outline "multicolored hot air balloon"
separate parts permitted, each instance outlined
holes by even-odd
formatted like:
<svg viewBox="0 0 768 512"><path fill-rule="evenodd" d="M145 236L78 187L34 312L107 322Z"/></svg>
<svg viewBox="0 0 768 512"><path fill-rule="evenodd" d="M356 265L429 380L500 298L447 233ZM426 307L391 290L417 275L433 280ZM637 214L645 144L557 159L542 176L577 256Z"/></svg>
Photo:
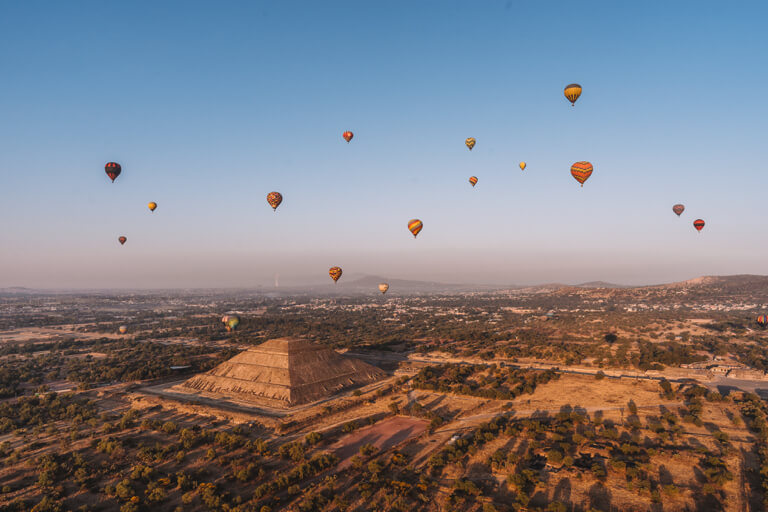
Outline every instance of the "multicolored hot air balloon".
<svg viewBox="0 0 768 512"><path fill-rule="evenodd" d="M519 166L522 172L523 171L524 171L527 166L526 162L520 162Z"/></svg>
<svg viewBox="0 0 768 512"><path fill-rule="evenodd" d="M118 330L120 334L126 334L128 329L128 327L124 325L120 325L122 326L119 326Z"/></svg>
<svg viewBox="0 0 768 512"><path fill-rule="evenodd" d="M705 225L705 221L701 219L698 219L693 222L693 225L697 231L701 231Z"/></svg>
<svg viewBox="0 0 768 512"><path fill-rule="evenodd" d="M765 328L768 323L768 316L764 315L761 315L757 316L756 321L761 327Z"/></svg>
<svg viewBox="0 0 768 512"><path fill-rule="evenodd" d="M478 178L474 176L471 176L469 179L469 181L473 187L477 184L478 180Z"/></svg>
<svg viewBox="0 0 768 512"><path fill-rule="evenodd" d="M157 203L153 202L149 202L148 205L148 209L149 207L150 211L154 212L157 207Z"/></svg>
<svg viewBox="0 0 768 512"><path fill-rule="evenodd" d="M127 240L128 239L124 236L120 236L118 239L119 243L122 245L124 245Z"/></svg>
<svg viewBox="0 0 768 512"><path fill-rule="evenodd" d="M387 291L389 287L390 286L386 283L380 283L378 286L379 292L380 290L382 294L385 294Z"/></svg>
<svg viewBox="0 0 768 512"><path fill-rule="evenodd" d="M582 91L582 87L578 84L573 83L565 87L564 92L565 97L572 103L572 106L575 106L575 102L577 101L580 96Z"/></svg>
<svg viewBox="0 0 768 512"><path fill-rule="evenodd" d="M225 315L221 318L221 322L225 324L226 324L229 318L229 315Z"/></svg>
<svg viewBox="0 0 768 512"><path fill-rule="evenodd" d="M471 150L472 150L476 143L476 142L475 138L471 137L470 137L465 140L466 147L467 146L471 152Z"/></svg>
<svg viewBox="0 0 768 512"><path fill-rule="evenodd" d="M415 238L417 237L417 236L423 228L423 224L421 220L417 219L413 219L408 222L408 228Z"/></svg>
<svg viewBox="0 0 768 512"><path fill-rule="evenodd" d="M672 208L673 212L678 216L680 216L683 212L685 210L685 206L682 204L675 204Z"/></svg>
<svg viewBox="0 0 768 512"><path fill-rule="evenodd" d="M584 182L589 178L593 171L593 166L590 162L584 161L574 163L571 167L571 174L581 185L583 187Z"/></svg>
<svg viewBox="0 0 768 512"><path fill-rule="evenodd" d="M345 131L342 136L346 141L348 143L351 141L354 136L353 132L349 131Z"/></svg>
<svg viewBox="0 0 768 512"><path fill-rule="evenodd" d="M337 282L342 275L342 270L339 266L334 266L329 269L329 274L333 281Z"/></svg>
<svg viewBox="0 0 768 512"><path fill-rule="evenodd" d="M114 182L117 177L121 174L121 165L115 162L108 162L105 166L105 171L109 178Z"/></svg>
<svg viewBox="0 0 768 512"><path fill-rule="evenodd" d="M227 315L226 318L225 327L228 332L235 330L238 326L240 322L240 320L239 316L235 315Z"/></svg>
<svg viewBox="0 0 768 512"><path fill-rule="evenodd" d="M273 208L273 211L276 211L276 209L281 203L283 199L281 194L278 192L270 192L267 196L267 201L269 205Z"/></svg>

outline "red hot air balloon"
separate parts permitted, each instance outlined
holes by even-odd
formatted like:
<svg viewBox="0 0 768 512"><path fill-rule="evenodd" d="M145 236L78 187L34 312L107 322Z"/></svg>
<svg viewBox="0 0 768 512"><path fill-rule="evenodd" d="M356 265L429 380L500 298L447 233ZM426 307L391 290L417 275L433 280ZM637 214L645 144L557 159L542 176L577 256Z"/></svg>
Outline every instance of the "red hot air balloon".
<svg viewBox="0 0 768 512"><path fill-rule="evenodd" d="M119 243L122 245L124 245L127 240L128 239L124 236L120 236L118 239Z"/></svg>
<svg viewBox="0 0 768 512"><path fill-rule="evenodd" d="M701 219L698 219L693 222L693 225L697 231L701 231L705 225L705 221Z"/></svg>
<svg viewBox="0 0 768 512"><path fill-rule="evenodd" d="M281 203L283 199L282 195L278 192L270 192L267 196L267 201L269 205L273 208L273 211L276 211L276 209Z"/></svg>
<svg viewBox="0 0 768 512"><path fill-rule="evenodd" d="M354 136L353 132L349 131L345 131L342 135L343 137L346 141L348 143L352 140Z"/></svg>
<svg viewBox="0 0 768 512"><path fill-rule="evenodd" d="M121 165L115 162L108 162L105 166L105 171L109 178L114 182L117 177L121 174Z"/></svg>
<svg viewBox="0 0 768 512"><path fill-rule="evenodd" d="M338 280L342 275L342 270L339 266L334 266L329 269L329 274L335 284Z"/></svg>
<svg viewBox="0 0 768 512"><path fill-rule="evenodd" d="M685 210L685 206L682 204L675 204L672 208L673 212L678 216L680 216L683 212Z"/></svg>
<svg viewBox="0 0 768 512"><path fill-rule="evenodd" d="M583 187L584 182L590 177L593 171L593 166L590 162L584 161L574 163L571 167L571 174L581 185Z"/></svg>

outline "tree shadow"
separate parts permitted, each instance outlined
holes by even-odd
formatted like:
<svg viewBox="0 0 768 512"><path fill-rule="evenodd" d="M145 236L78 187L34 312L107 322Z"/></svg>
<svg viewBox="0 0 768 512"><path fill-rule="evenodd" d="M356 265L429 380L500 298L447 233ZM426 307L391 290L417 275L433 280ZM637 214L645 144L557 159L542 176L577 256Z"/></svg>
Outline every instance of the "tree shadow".
<svg viewBox="0 0 768 512"><path fill-rule="evenodd" d="M673 485L674 481L673 477L670 471L666 467L663 463L659 468L659 482L662 486L669 485Z"/></svg>
<svg viewBox="0 0 768 512"><path fill-rule="evenodd" d="M595 483L589 490L588 495L589 505L592 509L607 512L611 512L611 505L612 497L610 491L605 486L600 483Z"/></svg>

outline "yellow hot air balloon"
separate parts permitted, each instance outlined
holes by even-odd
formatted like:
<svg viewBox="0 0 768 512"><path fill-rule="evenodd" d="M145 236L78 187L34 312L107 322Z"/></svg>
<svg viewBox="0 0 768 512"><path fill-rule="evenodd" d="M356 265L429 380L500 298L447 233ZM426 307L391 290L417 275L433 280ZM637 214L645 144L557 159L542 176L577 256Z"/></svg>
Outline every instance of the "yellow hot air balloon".
<svg viewBox="0 0 768 512"><path fill-rule="evenodd" d="M381 291L383 295L384 294L386 293L389 287L390 286L386 283L380 283L378 286L379 291Z"/></svg>
<svg viewBox="0 0 768 512"><path fill-rule="evenodd" d="M472 150L476 143L476 142L475 138L471 137L470 137L465 140L466 147L467 146L471 152L471 150Z"/></svg>
<svg viewBox="0 0 768 512"><path fill-rule="evenodd" d="M149 202L148 204L148 208L153 212L157 207L157 203L153 202Z"/></svg>
<svg viewBox="0 0 768 512"><path fill-rule="evenodd" d="M474 176L471 176L469 179L469 181L473 187L477 184L478 180L478 178Z"/></svg>
<svg viewBox="0 0 768 512"><path fill-rule="evenodd" d="M569 85L565 87L564 92L565 97L572 103L572 106L575 106L575 102L577 101L580 96L582 91L582 87L578 84L569 84Z"/></svg>
<svg viewBox="0 0 768 512"><path fill-rule="evenodd" d="M119 330L118 328L120 334L126 334L128 329L128 327L124 325L119 326Z"/></svg>
<svg viewBox="0 0 768 512"><path fill-rule="evenodd" d="M423 224L421 220L417 219L413 219L408 222L408 228L411 232L413 235L415 239L417 236L423 228Z"/></svg>
<svg viewBox="0 0 768 512"><path fill-rule="evenodd" d="M527 166L526 162L520 162L519 166L522 171L524 171Z"/></svg>
<svg viewBox="0 0 768 512"><path fill-rule="evenodd" d="M333 281L337 282L340 277L342 276L342 270L339 266L334 266L329 269L329 274Z"/></svg>

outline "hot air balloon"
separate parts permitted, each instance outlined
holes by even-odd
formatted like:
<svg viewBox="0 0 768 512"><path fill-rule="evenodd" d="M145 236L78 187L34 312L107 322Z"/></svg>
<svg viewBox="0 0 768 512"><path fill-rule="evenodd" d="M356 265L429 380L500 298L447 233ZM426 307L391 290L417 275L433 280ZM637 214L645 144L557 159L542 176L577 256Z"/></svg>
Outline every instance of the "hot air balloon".
<svg viewBox="0 0 768 512"><path fill-rule="evenodd" d="M127 240L128 239L124 236L120 236L118 239L119 243L122 245L124 245Z"/></svg>
<svg viewBox="0 0 768 512"><path fill-rule="evenodd" d="M580 96L582 91L582 87L578 84L570 84L564 88L564 93L565 96L572 104L573 107Z"/></svg>
<svg viewBox="0 0 768 512"><path fill-rule="evenodd" d="M593 171L593 165L589 162L583 161L574 163L571 167L571 174L581 185L583 187L584 182L589 178Z"/></svg>
<svg viewBox="0 0 768 512"><path fill-rule="evenodd" d="M333 281L337 283L338 279L342 276L342 270L340 267L334 266L329 269L329 274Z"/></svg>
<svg viewBox="0 0 768 512"><path fill-rule="evenodd" d="M675 204L672 208L673 212L678 216L680 216L683 212L685 210L685 206L682 204Z"/></svg>
<svg viewBox="0 0 768 512"><path fill-rule="evenodd" d="M120 334L126 334L128 329L128 327L124 325L120 325L122 326L119 326L118 330Z"/></svg>
<svg viewBox="0 0 768 512"><path fill-rule="evenodd" d="M226 325L226 330L230 332L236 329L238 326L240 322L240 318L236 315L229 315L225 318L227 318Z"/></svg>
<svg viewBox="0 0 768 512"><path fill-rule="evenodd" d="M348 143L351 141L354 136L353 132L349 131L345 131L342 136L346 141Z"/></svg>
<svg viewBox="0 0 768 512"><path fill-rule="evenodd" d="M524 171L527 165L526 162L520 162L519 166L522 172L523 171Z"/></svg>
<svg viewBox="0 0 768 512"><path fill-rule="evenodd" d="M224 315L221 320L222 323L226 324L229 318L229 315Z"/></svg>
<svg viewBox="0 0 768 512"><path fill-rule="evenodd" d="M276 211L276 209L281 203L283 199L282 196L279 192L270 192L267 196L267 201L274 211Z"/></svg>
<svg viewBox="0 0 768 512"><path fill-rule="evenodd" d="M149 202L148 204L148 208L153 212L157 207L157 203L153 202Z"/></svg>
<svg viewBox="0 0 768 512"><path fill-rule="evenodd" d="M378 286L379 291L381 291L383 295L384 294L386 293L389 287L390 286L386 283L380 283Z"/></svg>
<svg viewBox="0 0 768 512"><path fill-rule="evenodd" d="M113 162L108 162L105 166L105 171L109 178L114 182L117 177L121 174L121 165L117 163Z"/></svg>
<svg viewBox="0 0 768 512"><path fill-rule="evenodd" d="M418 219L413 219L408 222L408 228L411 232L413 235L415 239L419 233L423 228L423 222Z"/></svg>
<svg viewBox="0 0 768 512"><path fill-rule="evenodd" d="M466 147L467 146L471 152L471 150L472 150L476 143L476 142L475 138L471 137L470 137L465 140Z"/></svg>
<svg viewBox="0 0 768 512"><path fill-rule="evenodd" d="M757 316L756 321L761 327L765 328L768 323L768 316L764 315L761 315Z"/></svg>
<svg viewBox="0 0 768 512"><path fill-rule="evenodd" d="M473 187L477 184L478 180L478 178L474 176L471 176L469 179L469 181Z"/></svg>
<svg viewBox="0 0 768 512"><path fill-rule="evenodd" d="M704 220L700 219L698 219L694 221L693 224L696 230L700 232L703 228L705 225L705 224Z"/></svg>

